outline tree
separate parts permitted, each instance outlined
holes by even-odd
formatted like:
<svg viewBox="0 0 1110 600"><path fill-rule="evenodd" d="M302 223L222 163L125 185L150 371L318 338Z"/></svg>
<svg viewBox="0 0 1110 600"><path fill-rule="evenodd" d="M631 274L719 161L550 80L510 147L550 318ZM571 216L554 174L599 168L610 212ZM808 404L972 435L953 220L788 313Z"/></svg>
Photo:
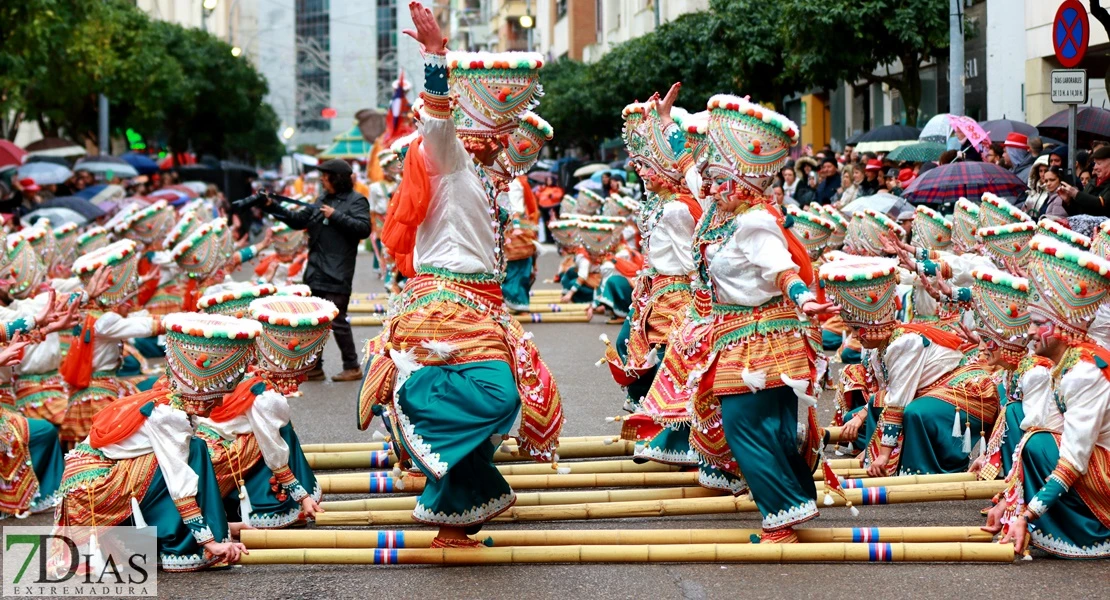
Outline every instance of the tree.
<svg viewBox="0 0 1110 600"><path fill-rule="evenodd" d="M781 0L774 7L781 12L786 70L795 72L800 80L809 85L831 88L843 80L851 82L884 83L899 91L906 109L906 124L916 125L921 98L921 64L948 48L948 0L824 0L818 3L807 0ZM899 64L902 72L891 74L891 68Z"/></svg>

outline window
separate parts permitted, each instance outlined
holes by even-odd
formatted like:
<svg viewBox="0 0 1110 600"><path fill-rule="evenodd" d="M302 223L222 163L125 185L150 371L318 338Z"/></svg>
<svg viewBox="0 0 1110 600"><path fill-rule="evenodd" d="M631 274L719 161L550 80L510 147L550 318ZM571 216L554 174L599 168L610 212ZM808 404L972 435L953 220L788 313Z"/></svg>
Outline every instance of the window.
<svg viewBox="0 0 1110 600"><path fill-rule="evenodd" d="M567 13L567 8L568 0L556 0L556 20L563 18Z"/></svg>
<svg viewBox="0 0 1110 600"><path fill-rule="evenodd" d="M321 118L321 111L330 105L330 41L329 0L296 0L295 10L296 52L296 128L301 131L325 131L330 129L329 120Z"/></svg>
<svg viewBox="0 0 1110 600"><path fill-rule="evenodd" d="M395 0L377 0L377 55L378 59L377 82L377 106L382 107L388 106L392 99L393 93L392 84L398 77L397 55L397 12Z"/></svg>

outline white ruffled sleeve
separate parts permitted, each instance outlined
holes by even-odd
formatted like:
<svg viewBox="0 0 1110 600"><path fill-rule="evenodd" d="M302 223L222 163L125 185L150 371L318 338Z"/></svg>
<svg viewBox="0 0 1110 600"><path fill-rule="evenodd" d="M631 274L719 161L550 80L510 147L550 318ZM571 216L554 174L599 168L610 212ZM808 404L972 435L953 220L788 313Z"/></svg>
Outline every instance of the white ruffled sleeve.
<svg viewBox="0 0 1110 600"><path fill-rule="evenodd" d="M428 115L421 129L423 140L420 147L424 155L426 164L430 175L445 175L462 171L470 167L471 162L470 157L462 143L457 137L454 122L450 119L437 119Z"/></svg>
<svg viewBox="0 0 1110 600"><path fill-rule="evenodd" d="M787 271L796 271L797 267L794 263L781 230L772 215L765 211L751 211L738 220L738 226L732 237L732 242L740 248L752 264L758 267L762 278L769 282L775 282L780 274Z"/></svg>
<svg viewBox="0 0 1110 600"><path fill-rule="evenodd" d="M683 202L671 201L664 205L661 218L650 236L648 256L650 266L663 275L684 275L694 270L693 249L694 219L688 207Z"/></svg>
<svg viewBox="0 0 1110 600"><path fill-rule="evenodd" d="M255 398L251 408L246 415L258 444L266 465L272 470L287 466L289 459L289 447L278 431L290 421L290 408L287 400L284 396L273 391L267 390Z"/></svg>
<svg viewBox="0 0 1110 600"><path fill-rule="evenodd" d="M188 417L184 412L165 405L156 405L142 427L143 432L149 439L172 500L179 500L196 496L198 492L199 478L188 463L192 430Z"/></svg>
<svg viewBox="0 0 1110 600"><path fill-rule="evenodd" d="M1021 392L1024 417L1020 424L1020 428L1024 431L1034 428L1047 429L1058 432L1063 430L1063 418L1055 404L1051 373L1045 366L1035 366L1024 373L1018 383Z"/></svg>
<svg viewBox="0 0 1110 600"><path fill-rule="evenodd" d="M1064 424L1060 447L1060 458L1071 463L1081 475L1086 473L1089 461L1104 424L1110 402L1110 383L1096 366L1087 362L1080 362L1064 375L1060 382L1059 392L1066 405L1066 411L1063 416Z"/></svg>

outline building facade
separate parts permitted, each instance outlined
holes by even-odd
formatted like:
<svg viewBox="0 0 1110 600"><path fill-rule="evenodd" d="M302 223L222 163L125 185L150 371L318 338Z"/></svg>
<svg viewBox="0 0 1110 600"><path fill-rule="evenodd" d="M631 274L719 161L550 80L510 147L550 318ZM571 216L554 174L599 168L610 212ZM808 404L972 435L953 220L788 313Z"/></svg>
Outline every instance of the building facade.
<svg viewBox="0 0 1110 600"><path fill-rule="evenodd" d="M1066 109L1066 105L1052 103L1050 96L1050 75L1052 70L1062 68L1055 57L1052 42L1052 24L1059 2L1025 0L1024 20L1025 30L1024 43L1026 59L1024 66L1025 111L1028 122L1035 125L1055 113ZM1089 42L1085 60L1078 66L1088 71L1089 90L1087 105L1110 108L1106 86L1106 76L1110 68L1110 40L1104 27L1093 16L1089 18L1090 26ZM1110 5L1104 1L1103 6Z"/></svg>

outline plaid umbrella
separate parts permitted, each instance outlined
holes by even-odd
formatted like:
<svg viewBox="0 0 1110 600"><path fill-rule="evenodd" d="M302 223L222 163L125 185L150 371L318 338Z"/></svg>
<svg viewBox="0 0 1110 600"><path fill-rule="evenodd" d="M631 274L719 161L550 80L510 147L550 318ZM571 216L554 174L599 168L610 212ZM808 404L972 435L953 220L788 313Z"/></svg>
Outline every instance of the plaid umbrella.
<svg viewBox="0 0 1110 600"><path fill-rule="evenodd" d="M896 162L919 162L936 161L946 149L945 144L925 141L901 145L894 149L886 158Z"/></svg>
<svg viewBox="0 0 1110 600"><path fill-rule="evenodd" d="M955 201L962 197L977 201L984 192L990 192L1003 197L1016 198L1028 187L1017 176L994 164L981 162L956 162L939 166L916 178L902 193L902 198L915 203L941 204Z"/></svg>
<svg viewBox="0 0 1110 600"><path fill-rule="evenodd" d="M1077 109L1076 125L1078 136L1084 141L1089 141L1095 139L1110 140L1110 110L1096 107L1083 106ZM1051 116L1038 125L1037 129L1041 135L1066 140L1068 127L1068 111L1064 110Z"/></svg>

